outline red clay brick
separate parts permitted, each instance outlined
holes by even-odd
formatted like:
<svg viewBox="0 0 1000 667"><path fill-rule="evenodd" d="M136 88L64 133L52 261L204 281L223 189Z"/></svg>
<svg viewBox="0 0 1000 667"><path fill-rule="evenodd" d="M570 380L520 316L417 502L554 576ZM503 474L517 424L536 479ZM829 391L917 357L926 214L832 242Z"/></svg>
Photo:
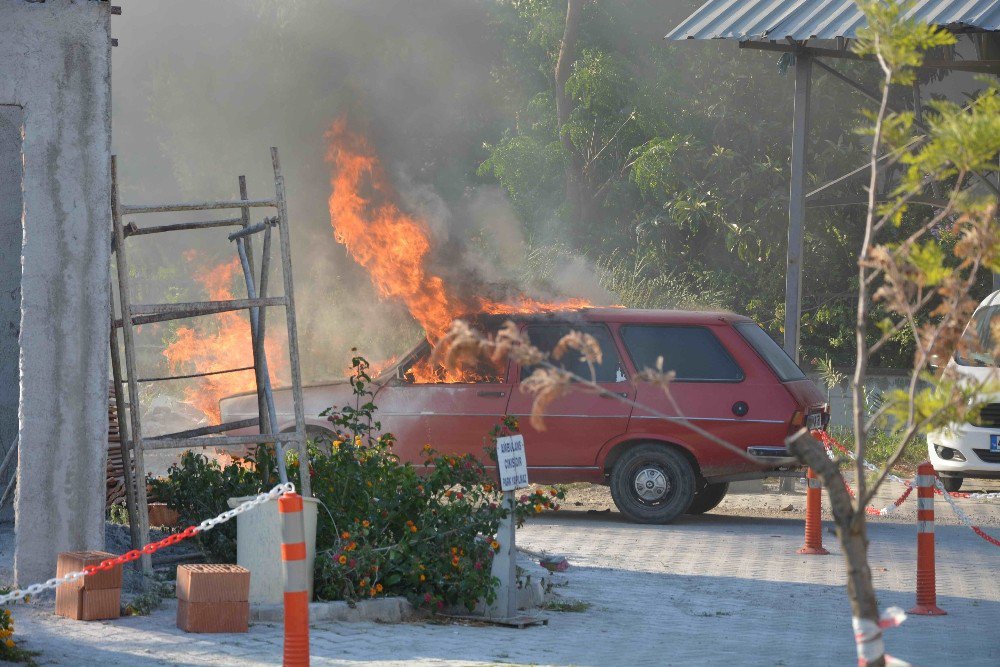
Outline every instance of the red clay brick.
<svg viewBox="0 0 1000 667"><path fill-rule="evenodd" d="M72 572L82 570L88 566L96 565L105 560L115 557L115 554L95 551L61 552L57 560L57 578ZM98 572L59 587L76 588L88 590L115 589L120 589L122 585L122 568L120 564L110 570Z"/></svg>
<svg viewBox="0 0 1000 667"><path fill-rule="evenodd" d="M178 600L177 627L187 632L200 633L244 633L248 631L249 613L249 602L192 602L185 600Z"/></svg>
<svg viewBox="0 0 1000 667"><path fill-rule="evenodd" d="M86 621L102 620L120 618L120 588L113 588L90 590L60 586L56 592L56 614L70 619Z"/></svg>
<svg viewBox="0 0 1000 667"><path fill-rule="evenodd" d="M248 602L249 594L250 571L240 566L229 564L191 564L177 566L177 582L176 589L177 599L195 603L216 602Z"/></svg>
<svg viewBox="0 0 1000 667"><path fill-rule="evenodd" d="M148 508L149 526L156 526L173 527L178 525L179 520L179 516L177 512L167 507L166 503L149 503Z"/></svg>

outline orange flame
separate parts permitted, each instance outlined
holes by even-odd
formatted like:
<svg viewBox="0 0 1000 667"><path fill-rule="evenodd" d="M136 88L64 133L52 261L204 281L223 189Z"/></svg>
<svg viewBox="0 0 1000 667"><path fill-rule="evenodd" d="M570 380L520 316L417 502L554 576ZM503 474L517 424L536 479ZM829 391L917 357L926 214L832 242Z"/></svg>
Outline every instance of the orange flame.
<svg viewBox="0 0 1000 667"><path fill-rule="evenodd" d="M196 319L193 325L177 329L176 338L163 352L171 372L180 374L213 372L253 366L253 360L249 319L245 311L233 311ZM239 372L214 375L198 378L184 390L185 400L203 412L212 423L220 423L219 400L225 396L256 389L253 370ZM196 271L193 278L203 286L211 300L234 300L233 285L238 275L242 278L239 260L234 258L231 262ZM265 347L272 384L288 375L287 359L284 342L268 334L265 340ZM192 254L187 260L196 260Z"/></svg>
<svg viewBox="0 0 1000 667"><path fill-rule="evenodd" d="M546 303L522 295L510 303L497 302L485 297L477 297L471 303L460 298L439 275L434 274L429 267L432 246L430 228L425 221L400 209L396 203L398 196L366 137L349 129L344 117L333 122L326 134L328 145L326 160L332 166L331 191L328 204L336 240L344 245L349 253L368 272L381 298L401 299L432 343L441 338L455 318L470 314L538 313L589 307L590 303L583 299L573 299L555 303ZM417 365L409 370L417 382L472 382L478 374L472 371L456 375L437 369Z"/></svg>

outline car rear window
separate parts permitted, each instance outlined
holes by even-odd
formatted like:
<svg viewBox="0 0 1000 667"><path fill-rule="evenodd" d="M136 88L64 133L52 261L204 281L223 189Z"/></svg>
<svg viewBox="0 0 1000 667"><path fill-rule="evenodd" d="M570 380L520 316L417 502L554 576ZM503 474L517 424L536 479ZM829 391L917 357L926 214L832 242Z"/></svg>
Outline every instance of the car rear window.
<svg viewBox="0 0 1000 667"><path fill-rule="evenodd" d="M608 329L601 325L588 325L567 324L563 325L529 325L525 329L532 344L544 352L551 352L565 335L573 331L577 331L592 335L598 343L602 352L602 363L595 365L595 381L601 383L611 383L627 381L616 346ZM561 360L550 359L552 363L583 378L590 379L591 373L589 366L576 351L570 349ZM534 366L521 369L521 378L525 379L535 371Z"/></svg>
<svg viewBox="0 0 1000 667"><path fill-rule="evenodd" d="M677 381L693 381L738 382L744 378L743 372L712 332L708 328L694 326L628 325L621 328L622 340L637 370L656 368L658 358L663 357L663 370L675 372Z"/></svg>
<svg viewBox="0 0 1000 667"><path fill-rule="evenodd" d="M772 369L782 382L805 379L804 373L779 345L758 325L753 322L740 322L733 324L735 328Z"/></svg>

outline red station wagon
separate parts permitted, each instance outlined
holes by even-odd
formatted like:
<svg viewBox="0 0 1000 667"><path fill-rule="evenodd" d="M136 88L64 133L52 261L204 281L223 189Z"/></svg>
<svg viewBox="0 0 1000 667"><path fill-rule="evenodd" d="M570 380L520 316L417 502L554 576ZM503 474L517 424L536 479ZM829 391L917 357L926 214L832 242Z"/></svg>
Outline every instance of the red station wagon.
<svg viewBox="0 0 1000 667"><path fill-rule="evenodd" d="M487 362L473 373L476 382L438 383L428 371L429 345L426 340L375 379L373 388L382 428L398 436L396 450L403 460L421 465L425 442L444 454L471 454L483 460L486 435L503 415L519 416L532 483L590 482L608 484L620 512L642 523L667 523L684 513L708 512L722 501L731 481L765 477L798 466L783 444L786 436L804 426L825 427L830 412L822 394L766 332L749 318L727 313L595 308L543 315L484 317L474 322L480 329L496 329L505 319L513 319L539 349L550 351L564 334L574 330L590 333L601 345L604 360L596 369L596 379L606 395L574 390L547 406L544 431L535 430L529 423L533 397L519 390L519 382L533 371L510 361L495 369ZM329 422L319 414L328 407L352 404L351 385L345 381L304 388L304 399L308 430L316 436L330 435ZM223 422L256 417L256 394L242 394L221 400ZM659 385L632 381L643 368L654 368L662 356L664 369L677 373L670 389L679 413ZM294 425L290 391L275 391L280 428L290 431ZM679 416L748 453L742 457L691 429ZM591 376L588 366L570 353L558 364L583 377Z"/></svg>

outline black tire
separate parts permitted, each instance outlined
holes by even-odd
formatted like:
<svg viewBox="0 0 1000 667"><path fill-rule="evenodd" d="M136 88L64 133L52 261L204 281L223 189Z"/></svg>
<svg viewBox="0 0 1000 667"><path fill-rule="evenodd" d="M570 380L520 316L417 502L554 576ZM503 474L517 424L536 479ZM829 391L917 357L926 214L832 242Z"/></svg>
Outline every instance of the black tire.
<svg viewBox="0 0 1000 667"><path fill-rule="evenodd" d="M727 494L729 486L729 482L707 484L697 492L686 514L702 514L708 512L718 506Z"/></svg>
<svg viewBox="0 0 1000 667"><path fill-rule="evenodd" d="M624 515L637 523L660 524L669 523L685 512L694 500L696 480L695 471L685 456L676 449L656 444L643 444L628 449L615 464L611 474L610 487L615 504Z"/></svg>
<svg viewBox="0 0 1000 667"><path fill-rule="evenodd" d="M951 493L958 492L962 486L964 478L958 477L942 476L940 479L945 490Z"/></svg>

